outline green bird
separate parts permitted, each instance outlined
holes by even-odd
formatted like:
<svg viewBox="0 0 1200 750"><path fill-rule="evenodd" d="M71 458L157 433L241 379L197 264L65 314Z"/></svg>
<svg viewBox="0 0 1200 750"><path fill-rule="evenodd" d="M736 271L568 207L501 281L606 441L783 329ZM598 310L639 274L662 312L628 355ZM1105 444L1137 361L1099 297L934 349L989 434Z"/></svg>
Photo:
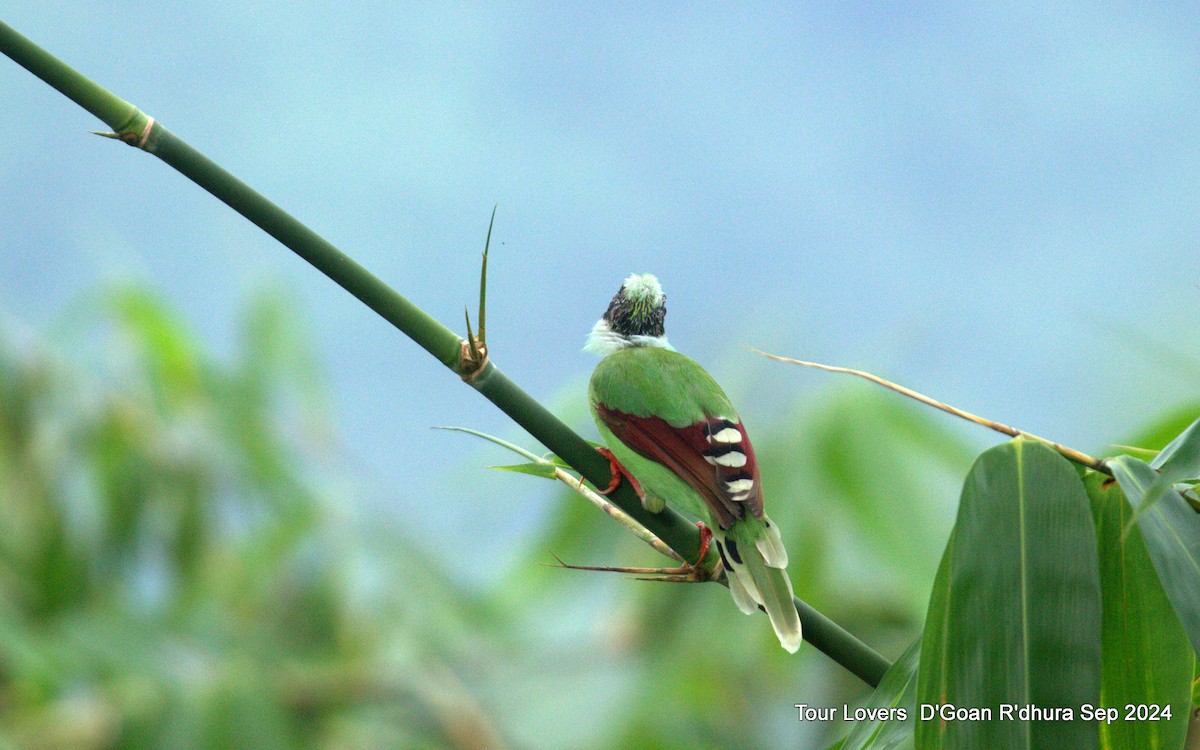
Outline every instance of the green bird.
<svg viewBox="0 0 1200 750"><path fill-rule="evenodd" d="M629 479L647 511L660 512L666 503L701 520L702 561L710 536L719 552L736 605L748 615L762 605L783 647L794 654L801 644L801 625L793 600L792 585L786 573L788 557L777 526L765 515L758 463L745 428L725 392L701 366L672 347L665 336L665 296L655 275L647 274L628 277L590 333L584 350L603 356L588 384L591 410L613 466L613 481L604 492L612 492L624 476Z"/></svg>

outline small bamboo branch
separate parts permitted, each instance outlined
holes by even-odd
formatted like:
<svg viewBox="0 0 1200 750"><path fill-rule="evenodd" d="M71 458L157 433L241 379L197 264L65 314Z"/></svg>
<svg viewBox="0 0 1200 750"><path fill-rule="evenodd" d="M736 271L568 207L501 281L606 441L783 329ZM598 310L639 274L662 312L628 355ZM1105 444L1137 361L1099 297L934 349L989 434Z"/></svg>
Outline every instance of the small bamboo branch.
<svg viewBox="0 0 1200 750"><path fill-rule="evenodd" d="M467 333L466 340L471 361L478 361L479 357L479 353L476 345L478 340L472 331L469 315L469 310L464 305L464 313L466 333Z"/></svg>
<svg viewBox="0 0 1200 750"><path fill-rule="evenodd" d="M547 550L557 563L551 566L566 569L573 570L599 572L616 572L637 575L660 575L665 571L661 568L647 567L623 567L580 565L567 563L559 556L551 550ZM689 572L684 561L678 560L682 564L679 568L666 571L680 576ZM696 578L694 582L706 582L708 578ZM645 578L641 580L662 580L658 578Z"/></svg>
<svg viewBox="0 0 1200 750"><path fill-rule="evenodd" d="M508 441L476 430L461 427L445 426L437 429L466 433L483 439L505 448L533 462L555 467L554 477L612 518L656 551L682 564L684 560L679 554L644 526L620 508L585 485L582 478L573 475L550 461Z"/></svg>
<svg viewBox="0 0 1200 750"><path fill-rule="evenodd" d="M490 247L490 242L498 203L494 205L489 224L482 259L481 268L478 325L478 337L481 345L486 345L486 300L487 278L487 266Z"/></svg>
<svg viewBox="0 0 1200 750"><path fill-rule="evenodd" d="M679 554L628 514L584 484L582 477L577 477L556 466L555 477L607 514L656 551L682 564L685 560Z"/></svg>
<svg viewBox="0 0 1200 750"><path fill-rule="evenodd" d="M774 360L835 373L848 374L868 380L907 397L932 407L1014 438L1022 437L1040 442L1052 448L1068 460L1111 476L1112 473L1103 460L1033 434L974 414L942 402L868 372L847 368L794 359L768 353L755 349L751 349L756 353Z"/></svg>

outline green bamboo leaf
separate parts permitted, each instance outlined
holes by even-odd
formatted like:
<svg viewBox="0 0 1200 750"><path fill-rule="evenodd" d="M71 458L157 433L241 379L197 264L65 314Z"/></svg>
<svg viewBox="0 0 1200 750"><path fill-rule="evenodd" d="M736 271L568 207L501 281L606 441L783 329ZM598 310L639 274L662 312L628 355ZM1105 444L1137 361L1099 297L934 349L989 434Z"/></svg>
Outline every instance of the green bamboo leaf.
<svg viewBox="0 0 1200 750"><path fill-rule="evenodd" d="M543 460L557 467L565 469L574 469L568 463L558 456L552 453L547 453L542 456Z"/></svg>
<svg viewBox="0 0 1200 750"><path fill-rule="evenodd" d="M987 451L977 459L965 482L955 528L945 553L930 602L918 676L916 740L917 748L1096 748L1099 730L1095 722L1078 720L1081 705L1099 705L1101 666L1101 601L1095 531L1089 500L1073 467L1050 448L1033 441L1019 439Z"/></svg>
<svg viewBox="0 0 1200 750"><path fill-rule="evenodd" d="M1180 488L1180 493L1183 498L1196 512L1200 513L1200 488L1200 484L1192 484L1191 486Z"/></svg>
<svg viewBox="0 0 1200 750"><path fill-rule="evenodd" d="M436 426L435 429L465 433L486 440L534 461L539 461L538 456L513 443L492 435L468 428L452 426Z"/></svg>
<svg viewBox="0 0 1200 750"><path fill-rule="evenodd" d="M1166 475L1177 477L1174 481L1200 478L1200 420L1199 418L1160 451L1150 463L1151 467Z"/></svg>
<svg viewBox="0 0 1200 750"><path fill-rule="evenodd" d="M918 637L894 663L882 679L879 685L863 707L869 718L859 719L841 746L842 750L889 750L900 747L906 740L911 747L912 741L917 683L917 669L922 641Z"/></svg>
<svg viewBox="0 0 1200 750"><path fill-rule="evenodd" d="M1132 511L1119 485L1109 477L1093 472L1085 479L1085 487L1092 503L1097 532L1103 606L1102 633L1103 654L1101 698L1105 719L1099 725L1102 748L1181 748L1187 731L1194 658L1187 637L1160 582L1141 535L1136 526L1128 536L1121 533ZM1125 720L1127 705L1146 707L1160 717L1155 720Z"/></svg>
<svg viewBox="0 0 1200 750"><path fill-rule="evenodd" d="M557 467L548 463L523 463L525 464L507 465L498 465L488 466L485 468L526 474L551 479L556 478Z"/></svg>
<svg viewBox="0 0 1200 750"><path fill-rule="evenodd" d="M1148 489L1127 525L1131 527L1141 514L1154 506L1174 484L1200 479L1200 419L1198 419L1169 443L1149 464L1151 468L1158 470L1158 475Z"/></svg>
<svg viewBox="0 0 1200 750"><path fill-rule="evenodd" d="M952 588L953 557L952 552L955 546L955 530L952 530L936 573L930 595L930 599L919 658L917 698L920 703L930 703L926 696L944 699L948 694L950 675L947 668L950 663L951 612L954 592ZM929 732L916 730L913 737L922 737ZM917 716L921 716L918 704ZM921 726L925 726L926 722L922 721Z"/></svg>
<svg viewBox="0 0 1200 750"><path fill-rule="evenodd" d="M439 429L466 433L491 442L532 460L532 462L518 465L488 466L486 468L523 473L546 478L556 478L556 468L570 468L570 466L551 453L548 458L540 459L534 454L508 441L473 429L449 426L441 426L434 429Z"/></svg>
<svg viewBox="0 0 1200 750"><path fill-rule="evenodd" d="M1149 491L1159 476L1147 463L1129 456L1119 456L1108 461L1115 478L1134 509L1137 524L1166 593L1196 652L1200 654L1200 517L1173 488L1168 488L1164 495L1148 510L1140 511Z"/></svg>

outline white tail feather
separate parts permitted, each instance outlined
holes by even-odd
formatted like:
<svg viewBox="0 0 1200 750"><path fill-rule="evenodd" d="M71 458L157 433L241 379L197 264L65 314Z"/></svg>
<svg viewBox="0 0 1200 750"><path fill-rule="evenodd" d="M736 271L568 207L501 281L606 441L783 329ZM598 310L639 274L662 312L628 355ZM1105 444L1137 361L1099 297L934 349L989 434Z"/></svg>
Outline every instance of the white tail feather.
<svg viewBox="0 0 1200 750"><path fill-rule="evenodd" d="M787 555L777 530L768 520L769 525L762 536L756 539L753 546L745 545L741 547L742 560L737 562L729 547L730 542L724 530L712 528L714 540L725 564L730 591L738 608L746 614L753 614L760 605L767 611L772 627L784 648L793 654L798 650L802 639L800 622L792 602L792 586L786 572ZM771 600L765 602L763 586Z"/></svg>
<svg viewBox="0 0 1200 750"><path fill-rule="evenodd" d="M735 564L729 556L722 553L722 559L725 564L726 572L730 590L739 609L746 614L753 614L764 601L756 583L744 564ZM727 544L725 531L718 528L712 528L714 542L723 550Z"/></svg>
<svg viewBox="0 0 1200 750"><path fill-rule="evenodd" d="M788 562L788 555L776 526L765 514L763 519L766 523L765 534L754 542L768 567L786 569Z"/></svg>
<svg viewBox="0 0 1200 750"><path fill-rule="evenodd" d="M756 612L758 603L755 596L758 592L756 586L753 595L743 584L743 576L733 571L727 571L727 577L730 591L739 610L746 614L752 614ZM753 586L753 580L749 581Z"/></svg>

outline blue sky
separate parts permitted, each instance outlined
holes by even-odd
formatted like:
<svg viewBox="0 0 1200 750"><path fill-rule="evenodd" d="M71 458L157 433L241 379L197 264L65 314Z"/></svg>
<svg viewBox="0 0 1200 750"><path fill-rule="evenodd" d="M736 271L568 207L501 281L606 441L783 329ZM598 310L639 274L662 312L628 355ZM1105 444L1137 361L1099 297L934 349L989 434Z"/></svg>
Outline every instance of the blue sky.
<svg viewBox="0 0 1200 750"><path fill-rule="evenodd" d="M2 19L150 114L303 220L445 323L459 328L464 304L475 304L478 256L495 202L489 330L494 359L509 375L580 427L588 427L581 394L594 361L580 351L584 335L627 273L654 271L667 287L671 340L722 379L750 425L777 419L781 405L848 383L760 361L744 347L869 369L955 404L1089 451L1128 436L1130 428L1200 391L1189 367L1146 354L1160 345L1195 365L1200 314L1200 59L1196 5L884 4L793 5L493 4L148 2L144 3L7 3ZM483 559L506 546L548 501L532 483L478 468L508 460L429 426L454 423L514 436L505 418L409 342L287 251L153 158L87 134L97 122L16 66L0 62L7 126L0 143L0 307L9 321L48 331L70 303L107 281L135 278L159 289L218 352L231 352L239 299L269 283L293 290L325 365L350 464L382 500L427 530L449 523L498 536L472 553Z"/></svg>

